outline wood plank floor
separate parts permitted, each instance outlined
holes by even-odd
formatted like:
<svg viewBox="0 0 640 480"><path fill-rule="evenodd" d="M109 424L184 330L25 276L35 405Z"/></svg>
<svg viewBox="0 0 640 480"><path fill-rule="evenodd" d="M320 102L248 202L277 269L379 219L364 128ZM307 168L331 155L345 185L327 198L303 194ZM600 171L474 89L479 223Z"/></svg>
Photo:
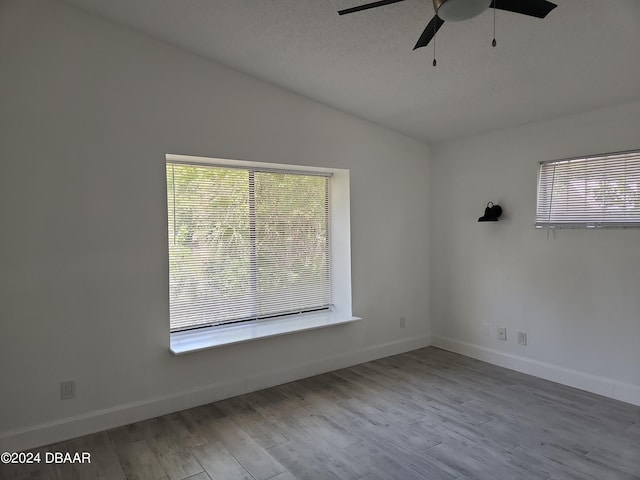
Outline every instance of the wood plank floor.
<svg viewBox="0 0 640 480"><path fill-rule="evenodd" d="M445 480L496 479L519 480L579 480L640 479L640 408L430 347L329 373L39 449L40 453L58 451L91 451L91 464L77 465L3 466L0 475L10 480L31 479L278 480L411 480L416 479Z"/></svg>

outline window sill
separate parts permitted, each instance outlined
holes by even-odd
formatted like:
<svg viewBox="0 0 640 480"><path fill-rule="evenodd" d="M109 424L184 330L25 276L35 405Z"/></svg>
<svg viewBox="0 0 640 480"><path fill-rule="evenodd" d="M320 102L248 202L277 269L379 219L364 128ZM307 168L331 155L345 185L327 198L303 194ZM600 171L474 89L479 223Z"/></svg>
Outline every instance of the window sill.
<svg viewBox="0 0 640 480"><path fill-rule="evenodd" d="M245 342L271 337L332 326L350 323L361 320L362 318L323 312L321 313L305 314L276 319L264 320L259 322L238 324L218 327L213 327L181 332L172 333L170 337L170 350L174 355L178 355Z"/></svg>

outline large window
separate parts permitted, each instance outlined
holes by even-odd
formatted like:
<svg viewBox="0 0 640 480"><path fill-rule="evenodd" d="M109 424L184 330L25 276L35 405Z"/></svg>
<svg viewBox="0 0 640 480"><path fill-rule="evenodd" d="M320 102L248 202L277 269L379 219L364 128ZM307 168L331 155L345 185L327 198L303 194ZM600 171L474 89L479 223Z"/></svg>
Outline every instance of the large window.
<svg viewBox="0 0 640 480"><path fill-rule="evenodd" d="M168 218L169 222L170 326L172 332L244 321L265 319L289 314L329 309L332 303L330 193L331 178L327 172L287 171L192 163L167 160Z"/></svg>
<svg viewBox="0 0 640 480"><path fill-rule="evenodd" d="M640 227L640 151L592 156L557 161L541 162L539 172L536 223L537 228L595 228Z"/></svg>

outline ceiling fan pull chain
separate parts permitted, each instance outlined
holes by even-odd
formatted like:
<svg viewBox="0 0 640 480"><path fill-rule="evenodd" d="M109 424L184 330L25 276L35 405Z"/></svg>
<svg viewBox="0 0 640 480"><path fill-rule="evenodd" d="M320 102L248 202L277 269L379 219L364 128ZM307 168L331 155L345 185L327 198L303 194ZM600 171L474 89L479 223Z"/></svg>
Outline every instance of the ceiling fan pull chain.
<svg viewBox="0 0 640 480"><path fill-rule="evenodd" d="M434 21L434 26L433 45L434 50L433 52L433 56L434 58L432 63L433 67L436 67L437 65L436 54L436 35L437 31L436 27L436 23Z"/></svg>
<svg viewBox="0 0 640 480"><path fill-rule="evenodd" d="M496 38L496 16L497 4L497 0L494 0L493 5L494 5L493 12L493 35L492 46L496 48L497 43Z"/></svg>

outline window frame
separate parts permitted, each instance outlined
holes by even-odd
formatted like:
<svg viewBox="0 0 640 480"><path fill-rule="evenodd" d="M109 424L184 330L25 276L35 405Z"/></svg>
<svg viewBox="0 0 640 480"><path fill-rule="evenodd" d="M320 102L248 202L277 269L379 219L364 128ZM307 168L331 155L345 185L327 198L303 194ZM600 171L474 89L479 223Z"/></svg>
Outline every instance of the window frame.
<svg viewBox="0 0 640 480"><path fill-rule="evenodd" d="M241 322L221 325L204 326L190 330L169 332L170 340L170 350L175 354L179 354L274 336L353 322L361 319L352 315L351 279L350 216L350 178L348 169L333 168L237 160L175 154L167 154L165 164L176 163L269 171L280 173L295 173L331 175L329 183L330 260L332 299L332 307L329 311L287 315L271 319L253 319ZM168 217L169 213L167 210L167 246L169 240ZM167 247L167 293L169 280Z"/></svg>
<svg viewBox="0 0 640 480"><path fill-rule="evenodd" d="M536 198L536 214L535 227L541 229L617 229L640 228L640 208L633 208L627 220L625 212L619 213L607 212L606 208L587 210L587 199L588 191L586 186L588 182L611 182L619 178L624 178L626 183L626 174L618 171L628 159L632 161L630 172L631 177L636 185L640 185L640 150L625 151L573 157L539 162ZM580 181L585 183L584 200L576 200L581 197L572 192L573 198L568 198L561 202L554 202L556 179L556 167L573 164L580 165L586 165L590 162L607 162L609 158L613 165L609 168L604 168L595 175L587 170L573 174L569 173L559 173L563 181ZM554 206L565 204L554 217ZM604 200L613 199L609 191ZM554 167L551 172L544 172L550 167ZM639 196L640 190L636 190Z"/></svg>

